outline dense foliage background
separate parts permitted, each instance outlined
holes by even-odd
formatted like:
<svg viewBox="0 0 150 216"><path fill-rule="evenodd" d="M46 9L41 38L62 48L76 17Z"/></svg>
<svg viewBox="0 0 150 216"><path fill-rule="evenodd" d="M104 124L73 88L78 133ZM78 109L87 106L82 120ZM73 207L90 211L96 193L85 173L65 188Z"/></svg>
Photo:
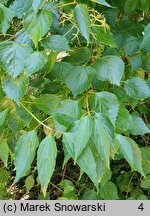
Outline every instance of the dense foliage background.
<svg viewBox="0 0 150 216"><path fill-rule="evenodd" d="M0 126L0 199L136 199L150 199L150 127L149 122L150 114L150 0L142 0L85 0L1 0L0 5Z"/></svg>

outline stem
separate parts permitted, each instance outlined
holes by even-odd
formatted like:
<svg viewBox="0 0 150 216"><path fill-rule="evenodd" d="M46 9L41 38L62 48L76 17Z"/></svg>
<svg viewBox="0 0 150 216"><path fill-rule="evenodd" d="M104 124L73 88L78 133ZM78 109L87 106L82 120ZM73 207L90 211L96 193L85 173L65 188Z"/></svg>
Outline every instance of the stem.
<svg viewBox="0 0 150 216"><path fill-rule="evenodd" d="M70 31L66 32L64 36L65 36L73 30L76 25L75 23L69 30Z"/></svg>
<svg viewBox="0 0 150 216"><path fill-rule="evenodd" d="M0 34L0 36L4 36L5 38L5 36L16 37L15 35L9 34Z"/></svg>
<svg viewBox="0 0 150 216"><path fill-rule="evenodd" d="M129 183L127 188L126 197L126 201L128 198L129 191L128 193L128 191L131 185L133 177L134 177L135 173L134 171L129 181Z"/></svg>
<svg viewBox="0 0 150 216"><path fill-rule="evenodd" d="M87 112L90 117L89 103L88 99L88 95L86 95L86 100Z"/></svg>
<svg viewBox="0 0 150 216"><path fill-rule="evenodd" d="M54 130L46 125L41 121L32 113L20 102L19 104L33 117L38 123L46 128L52 132L57 132L63 134L63 132L62 131Z"/></svg>
<svg viewBox="0 0 150 216"><path fill-rule="evenodd" d="M78 3L75 1L73 2L71 2L63 4L58 4L54 6L53 6L48 10L51 10L57 8L63 7L76 4Z"/></svg>
<svg viewBox="0 0 150 216"><path fill-rule="evenodd" d="M48 0L45 0L42 4L40 8L41 9L43 9L44 5L47 1Z"/></svg>
<svg viewBox="0 0 150 216"><path fill-rule="evenodd" d="M62 190L54 184L51 182L50 183L50 184L61 192L63 193L65 191Z"/></svg>
<svg viewBox="0 0 150 216"><path fill-rule="evenodd" d="M49 117L42 121L42 123L43 123L49 119L53 117L51 116L49 116ZM42 124L38 124L34 129L35 130Z"/></svg>

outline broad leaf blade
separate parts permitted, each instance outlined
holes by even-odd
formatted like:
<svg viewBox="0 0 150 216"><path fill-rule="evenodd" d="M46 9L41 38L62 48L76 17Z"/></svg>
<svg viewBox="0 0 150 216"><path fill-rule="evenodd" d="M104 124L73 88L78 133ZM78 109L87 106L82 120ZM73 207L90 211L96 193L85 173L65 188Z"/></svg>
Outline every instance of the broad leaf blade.
<svg viewBox="0 0 150 216"><path fill-rule="evenodd" d="M107 167L109 167L110 155L111 146L113 146L114 135L114 131L113 127L110 122L106 119L105 120L104 116L98 113L98 114L95 115L94 123L93 140L94 143L100 156L105 163Z"/></svg>
<svg viewBox="0 0 150 216"><path fill-rule="evenodd" d="M8 113L8 109L6 109L1 112L0 113L0 125L1 127L4 123L6 119Z"/></svg>
<svg viewBox="0 0 150 216"><path fill-rule="evenodd" d="M59 105L59 107L55 109L55 113L59 114L63 114L75 120L79 119L79 117L80 119L83 113L82 112L82 103L81 105L80 101L76 100L66 99L67 100L62 100Z"/></svg>
<svg viewBox="0 0 150 216"><path fill-rule="evenodd" d="M76 66L76 67L68 63L62 62L64 63L59 63L55 65L53 69L53 73L55 74L56 78L57 78L65 82L66 84L73 93L76 96L82 93L90 88L93 78L93 76L95 72L93 68L89 66Z"/></svg>
<svg viewBox="0 0 150 216"><path fill-rule="evenodd" d="M25 13L32 7L32 1L30 0L15 0L10 7L10 9L14 12L15 16L19 17L17 18L22 18Z"/></svg>
<svg viewBox="0 0 150 216"><path fill-rule="evenodd" d="M49 30L52 23L52 15L50 11L46 10L44 10L38 14L35 14L31 9L29 12L25 14L24 21L23 20L24 27L29 36L33 41L36 47L37 47L38 42L48 31Z"/></svg>
<svg viewBox="0 0 150 216"><path fill-rule="evenodd" d="M135 1L129 0L128 0L125 2L124 11L127 16L128 16L132 15L134 11L135 11L138 6L138 2L139 4L138 0L133 0Z"/></svg>
<svg viewBox="0 0 150 216"><path fill-rule="evenodd" d="M142 167L142 161L141 152L138 146L135 142L135 141L130 138L123 136L118 134L117 136L116 134L117 143L119 147L120 151L121 151L125 158L128 162L132 168L140 173L144 176L143 170Z"/></svg>
<svg viewBox="0 0 150 216"><path fill-rule="evenodd" d="M111 7L110 3L109 5L105 0L91 0L92 2L100 4L107 7Z"/></svg>
<svg viewBox="0 0 150 216"><path fill-rule="evenodd" d="M92 28L93 32L94 33L97 40L100 45L102 44L112 46L110 47L116 48L117 46L114 39L112 34L111 32L106 30L102 27L98 25L94 25Z"/></svg>
<svg viewBox="0 0 150 216"><path fill-rule="evenodd" d="M141 49L142 49L146 52L150 52L150 24L148 24L145 29L144 32L144 37L141 45Z"/></svg>
<svg viewBox="0 0 150 216"><path fill-rule="evenodd" d="M148 97L150 97L150 89L148 85L147 85L145 81L138 77L134 77L126 81L125 82L124 88L127 94L131 97L139 100L144 99Z"/></svg>
<svg viewBox="0 0 150 216"><path fill-rule="evenodd" d="M44 47L45 48L55 52L68 51L70 50L67 39L63 36L59 35L51 35L49 36L42 41L42 44Z"/></svg>
<svg viewBox="0 0 150 216"><path fill-rule="evenodd" d="M86 47L82 47L80 48L76 48L70 52L70 56L67 56L65 59L65 61L71 64L76 65L81 65L85 64L89 60L91 56L90 49Z"/></svg>
<svg viewBox="0 0 150 216"><path fill-rule="evenodd" d="M74 139L74 134L70 132L66 132L68 133L64 133L63 136L63 142L66 152L66 156L67 154L68 152L69 154L72 158L75 158L75 154Z"/></svg>
<svg viewBox="0 0 150 216"><path fill-rule="evenodd" d="M95 67L96 74L99 80L105 81L109 81L112 84L118 85L119 87L121 79L124 73L124 64L122 60L119 57L115 56L104 56L94 64L94 69Z"/></svg>
<svg viewBox="0 0 150 216"><path fill-rule="evenodd" d="M150 131L148 127L147 127L145 123L142 119L143 118L141 118L137 116L131 115L132 117L131 124L132 122L132 127L129 128L129 132L130 131L132 135L143 135L147 133L150 133Z"/></svg>
<svg viewBox="0 0 150 216"><path fill-rule="evenodd" d="M45 1L46 0L33 0L32 6L35 12L37 13L40 8Z"/></svg>
<svg viewBox="0 0 150 216"><path fill-rule="evenodd" d="M4 42L0 44L0 66L6 71L13 77L15 78L21 73L24 71L24 60L32 51L31 47L27 45L20 45L16 43L12 42Z"/></svg>
<svg viewBox="0 0 150 216"><path fill-rule="evenodd" d="M90 148L88 146L82 153L78 159L77 160L77 164L80 166L81 170L85 172L90 178L93 182L97 188L98 190L98 178L96 170L96 164L94 158L94 157Z"/></svg>
<svg viewBox="0 0 150 216"><path fill-rule="evenodd" d="M89 116L85 116L80 119L81 120L76 121L74 126L69 133L65 133L64 136L63 141L66 149L73 158L75 158L74 159L76 163L77 158L81 155L83 151L86 147L91 136L92 130L92 120Z"/></svg>
<svg viewBox="0 0 150 216"><path fill-rule="evenodd" d="M12 77L8 75L7 75L3 78L2 82L2 85L3 89L7 96L16 102L19 102L22 97L23 97L27 89L28 83L28 77L24 76L26 75L21 75L18 77L14 79L12 79Z"/></svg>
<svg viewBox="0 0 150 216"><path fill-rule="evenodd" d="M87 6L83 4L77 4L74 10L75 18L77 22L79 28L82 34L85 38L87 41L88 44L90 40L90 18L87 8Z"/></svg>
<svg viewBox="0 0 150 216"><path fill-rule="evenodd" d="M47 56L45 52L44 51L38 52L40 51L35 51L37 52L34 52L27 57L26 56L25 63L25 70L26 70L28 75L31 75L40 70L44 67L47 61Z"/></svg>
<svg viewBox="0 0 150 216"><path fill-rule="evenodd" d="M37 135L35 131L30 131L26 133L27 134L21 136L18 140L16 145L15 154L15 159L16 175L15 179L13 183L14 184L21 178L26 174L29 169L34 158L35 157L36 149L37 148L39 143L38 140Z"/></svg>
<svg viewBox="0 0 150 216"><path fill-rule="evenodd" d="M116 185L112 182L107 182L107 183L103 185L100 189L100 197L101 197L105 200L114 200L119 199L119 198Z"/></svg>
<svg viewBox="0 0 150 216"><path fill-rule="evenodd" d="M41 184L41 186L44 196L46 195L46 191L50 180L54 171L56 162L57 150L56 143L54 139L51 135L50 135L46 137L40 144L37 155L37 163L39 179Z"/></svg>
<svg viewBox="0 0 150 216"><path fill-rule="evenodd" d="M42 110L45 114L53 114L58 107L59 109L60 100L61 102L61 97L56 95L50 94L45 94L36 99L35 104L36 105L38 109Z"/></svg>
<svg viewBox="0 0 150 216"><path fill-rule="evenodd" d="M92 109L97 112L107 115L110 120L114 126L115 124L118 113L119 107L119 102L116 96L113 94L109 92L99 92L101 93L96 93L91 96L90 101L90 105L91 109Z"/></svg>
<svg viewBox="0 0 150 216"><path fill-rule="evenodd" d="M6 167L7 165L7 164L9 153L9 148L7 142L3 140L0 140L0 158L4 163Z"/></svg>
<svg viewBox="0 0 150 216"><path fill-rule="evenodd" d="M0 4L0 18L1 16L0 25L0 33L1 31L4 35L5 34L9 27L11 22L14 15L11 9L10 9L6 7L2 4Z"/></svg>
<svg viewBox="0 0 150 216"><path fill-rule="evenodd" d="M79 120L75 122L75 125L73 129L72 130L74 133L74 144L75 160L76 160L82 152L85 147L86 147L91 136L92 130L92 121L91 117L87 116L82 117L80 120Z"/></svg>
<svg viewBox="0 0 150 216"><path fill-rule="evenodd" d="M132 117L129 113L127 109L123 107L120 107L119 110L117 119L116 123L116 127L120 130L122 131L126 131L130 129L131 128L133 128Z"/></svg>

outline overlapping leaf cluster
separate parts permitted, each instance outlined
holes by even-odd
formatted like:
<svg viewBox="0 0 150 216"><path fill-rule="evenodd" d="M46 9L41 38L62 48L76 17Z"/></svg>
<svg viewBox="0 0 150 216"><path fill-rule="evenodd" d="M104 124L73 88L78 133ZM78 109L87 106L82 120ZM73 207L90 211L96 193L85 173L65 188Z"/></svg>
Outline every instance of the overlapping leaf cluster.
<svg viewBox="0 0 150 216"><path fill-rule="evenodd" d="M106 1L102 0L62 0L58 1L42 0L15 0L0 2L0 30L1 34L0 51L0 76L1 80L0 87L0 157L6 167L9 155L13 156L16 170L16 176L13 183L17 182L28 173L34 160L37 160L36 165L42 190L45 195L49 183L55 169L58 144L61 140L64 153L64 164L72 158L75 164L79 166L81 171L86 173L94 184L103 199L118 199L116 186L110 181L111 171L110 161L125 158L131 167L131 171L137 171L144 178L149 176L150 172L146 166L150 161L150 156L145 162L143 158L143 151L148 151L146 143L141 146L135 141L136 136L142 136L150 132L148 123L150 88L150 45L150 29L149 18L150 4L148 0L141 1L137 0ZM109 187L113 195L104 196ZM29 176L29 180L34 183L33 176Z"/></svg>

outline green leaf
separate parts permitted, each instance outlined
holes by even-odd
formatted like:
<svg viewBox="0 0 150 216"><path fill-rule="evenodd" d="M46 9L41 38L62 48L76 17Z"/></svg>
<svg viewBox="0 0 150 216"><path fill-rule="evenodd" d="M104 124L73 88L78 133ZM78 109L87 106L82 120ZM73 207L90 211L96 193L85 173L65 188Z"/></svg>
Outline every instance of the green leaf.
<svg viewBox="0 0 150 216"><path fill-rule="evenodd" d="M37 133L34 131L30 131L20 137L17 142L15 150L15 159L16 175L15 179L13 183L14 184L27 173L35 156L36 150L39 144L37 136Z"/></svg>
<svg viewBox="0 0 150 216"><path fill-rule="evenodd" d="M48 31L49 30L52 23L52 15L50 11L46 10L44 10L37 14L31 10L25 14L23 22L24 26L25 29L29 36L33 41L36 47L37 47L38 42Z"/></svg>
<svg viewBox="0 0 150 216"><path fill-rule="evenodd" d="M66 131L71 127L74 121L73 118L66 116L68 115L60 114L56 113L55 115L54 113L54 122L56 129L56 130L65 132Z"/></svg>
<svg viewBox="0 0 150 216"><path fill-rule="evenodd" d="M76 100L66 99L67 100L62 100L59 105L59 107L55 109L55 113L59 114L63 114L70 117L70 118L74 118L72 119L76 120L78 119L81 118L82 114L82 107L80 102Z"/></svg>
<svg viewBox="0 0 150 216"><path fill-rule="evenodd" d="M142 167L142 161L141 152L138 146L135 142L135 141L130 138L123 136L118 134L117 136L116 134L117 143L121 152L132 168L140 173L144 176L144 175Z"/></svg>
<svg viewBox="0 0 150 216"><path fill-rule="evenodd" d="M7 142L3 140L0 140L0 160L1 158L4 163L7 168L7 164L9 153L9 148Z"/></svg>
<svg viewBox="0 0 150 216"><path fill-rule="evenodd" d="M126 40L124 47L126 55L129 55L137 52L140 48L141 42L141 38L132 36L129 36Z"/></svg>
<svg viewBox="0 0 150 216"><path fill-rule="evenodd" d="M33 47L33 43L24 29L25 28L22 29L15 34L15 38L16 36L15 41L16 42L20 44L26 44L31 46L32 47Z"/></svg>
<svg viewBox="0 0 150 216"><path fill-rule="evenodd" d="M143 172L144 170L145 175L150 174L150 149L148 148L141 148L142 158Z"/></svg>
<svg viewBox="0 0 150 216"><path fill-rule="evenodd" d="M96 164L94 158L94 157L90 148L88 146L82 153L78 159L77 160L77 164L80 166L81 170L85 172L90 178L94 184L97 188L98 190L98 178L96 170Z"/></svg>
<svg viewBox="0 0 150 216"><path fill-rule="evenodd" d="M140 4L140 8L142 11L143 9L145 13L148 13L150 9L150 2L147 0L143 0L139 3L142 3Z"/></svg>
<svg viewBox="0 0 150 216"><path fill-rule="evenodd" d="M90 50L86 47L82 47L80 48L76 48L70 52L70 56L66 57L65 60L67 62L74 65L82 65L90 60L91 55Z"/></svg>
<svg viewBox="0 0 150 216"><path fill-rule="evenodd" d="M145 179L141 181L141 187L145 189L149 189L150 187L150 178L146 179Z"/></svg>
<svg viewBox="0 0 150 216"><path fill-rule="evenodd" d="M54 52L50 52L52 53L48 56L48 63L47 68L48 66L48 70L50 73L52 69L56 62L58 53Z"/></svg>
<svg viewBox="0 0 150 216"><path fill-rule="evenodd" d="M46 191L51 178L54 171L56 162L57 150L56 143L54 139L51 135L50 135L46 137L40 144L37 155L37 161L38 173L41 186L44 196L46 195Z"/></svg>
<svg viewBox="0 0 150 216"><path fill-rule="evenodd" d="M11 6L12 7L10 7L13 12L14 12L15 16L19 17L17 18L22 18L25 13L32 7L32 1L30 0L15 0Z"/></svg>
<svg viewBox="0 0 150 216"><path fill-rule="evenodd" d="M94 122L93 141L101 158L105 163L107 167L109 167L110 155L111 146L113 146L114 134L114 130L112 125L104 116L99 113L98 112L95 116L94 121Z"/></svg>
<svg viewBox="0 0 150 216"><path fill-rule="evenodd" d="M70 74L65 78L65 82L69 88L73 93L76 96L80 94L89 89L93 78L94 71L92 67L88 66L77 66L79 67L75 67L71 72L70 70Z"/></svg>
<svg viewBox="0 0 150 216"><path fill-rule="evenodd" d="M90 40L90 18L87 8L87 6L83 4L77 4L74 10L75 19L76 19L78 26L82 34L85 38L87 41L88 44Z"/></svg>
<svg viewBox="0 0 150 216"><path fill-rule="evenodd" d="M104 186L103 184L103 187L100 187L100 194L99 192L100 196L101 197L105 200L114 200L119 199L116 185L115 184L111 182L107 182Z"/></svg>
<svg viewBox="0 0 150 216"><path fill-rule="evenodd" d="M18 134L20 131L21 130L26 126L26 122L18 115L17 114L16 112L10 112L8 119L8 128L12 130L11 131L15 134Z"/></svg>
<svg viewBox="0 0 150 216"><path fill-rule="evenodd" d="M55 112L56 109L59 108L59 104L61 100L61 97L56 95L50 94L43 94L45 95L41 95L41 97L37 98L35 102L35 106L36 105L38 109L42 110L45 114L53 114L51 113Z"/></svg>
<svg viewBox="0 0 150 216"><path fill-rule="evenodd" d="M74 159L76 161L79 156L80 156L87 145L89 140L91 136L92 130L92 119L88 116L84 116L79 120L75 121L74 126L71 131L72 132L66 133L64 133L63 138L63 140L65 147L69 153Z"/></svg>
<svg viewBox="0 0 150 216"><path fill-rule="evenodd" d="M7 170L4 168L0 168L0 185L5 185L7 182L9 178L9 174Z"/></svg>
<svg viewBox="0 0 150 216"><path fill-rule="evenodd" d="M40 70L44 67L47 62L47 56L45 52L44 51L38 52L40 51L36 51L34 52L28 56L26 58L24 63L25 65L25 69L28 75L31 75Z"/></svg>
<svg viewBox="0 0 150 216"><path fill-rule="evenodd" d="M18 77L14 79L12 79L12 77L8 75L5 76L2 80L2 85L3 89L7 96L16 102L19 102L20 100L24 95L27 89L28 83L28 78L24 75L23 74Z"/></svg>
<svg viewBox="0 0 150 216"><path fill-rule="evenodd" d="M130 62L131 64L132 70L134 70L142 68L142 55L138 53L139 54L135 54L129 57L130 58Z"/></svg>
<svg viewBox="0 0 150 216"><path fill-rule="evenodd" d="M37 13L42 5L45 1L46 0L33 0L32 6L35 12Z"/></svg>
<svg viewBox="0 0 150 216"><path fill-rule="evenodd" d="M91 0L92 2L100 4L107 7L111 7L111 5L110 5L104 0Z"/></svg>
<svg viewBox="0 0 150 216"><path fill-rule="evenodd" d="M150 52L150 24L148 24L145 29L144 32L144 37L141 45L141 49L145 51L146 52Z"/></svg>
<svg viewBox="0 0 150 216"><path fill-rule="evenodd" d="M148 54L144 55L142 55L142 65L143 69L150 73L150 55Z"/></svg>
<svg viewBox="0 0 150 216"><path fill-rule="evenodd" d="M45 46L43 47L52 51L59 52L64 51L68 51L70 50L67 39L64 36L60 35L51 35L47 37L43 40L42 41L42 45Z"/></svg>
<svg viewBox="0 0 150 216"><path fill-rule="evenodd" d="M68 133L64 133L63 136L63 141L64 147L66 151L66 154L68 157L69 159L69 155L73 158L75 158L75 151L74 147L75 149L74 142L74 134L70 132L66 132ZM68 152L68 155L67 154Z"/></svg>
<svg viewBox="0 0 150 216"><path fill-rule="evenodd" d="M91 109L97 112L99 112L108 116L108 117L114 126L118 114L119 106L119 102L116 96L113 94L109 92L100 92L92 95L90 99L90 105Z"/></svg>
<svg viewBox="0 0 150 216"><path fill-rule="evenodd" d="M4 123L6 119L8 113L8 109L6 109L1 112L0 113L0 125L1 127Z"/></svg>
<svg viewBox="0 0 150 216"><path fill-rule="evenodd" d="M143 135L147 133L150 133L150 131L148 127L147 127L145 123L140 117L132 115L132 121L131 119L132 127L129 128L130 131L132 135Z"/></svg>
<svg viewBox="0 0 150 216"><path fill-rule="evenodd" d="M85 191L81 199L84 200L99 200L99 197L97 193L93 190L87 190L89 191Z"/></svg>
<svg viewBox="0 0 150 216"><path fill-rule="evenodd" d="M1 31L4 35L6 33L9 27L11 22L14 15L12 11L13 10L11 10L3 5L4 4L0 4L0 33Z"/></svg>
<svg viewBox="0 0 150 216"><path fill-rule="evenodd" d="M25 186L27 191L31 190L33 188L35 181L33 175L31 175L27 177L25 181Z"/></svg>
<svg viewBox="0 0 150 216"><path fill-rule="evenodd" d="M127 94L131 97L135 99L141 100L142 99L146 99L144 98L150 97L150 89L148 85L147 85L145 81L138 77L134 77L126 81L125 82L124 88Z"/></svg>
<svg viewBox="0 0 150 216"><path fill-rule="evenodd" d="M94 63L94 67L96 72L96 74L99 80L105 81L109 81L112 84L118 85L119 87L121 79L124 73L124 64L120 57L114 56L105 56L101 58L101 59Z"/></svg>
<svg viewBox="0 0 150 216"><path fill-rule="evenodd" d="M93 126L91 117L89 116L85 116L80 119L74 122L75 126L73 127L71 131L73 132L74 136L74 144L75 160L76 160L78 156L82 153L83 149L85 148L88 143L89 140L91 136L92 130L92 126Z"/></svg>
<svg viewBox="0 0 150 216"><path fill-rule="evenodd" d="M105 30L102 26L98 25L94 25L92 28L93 32L94 33L97 40L100 45L102 44L110 46L114 48L118 47L117 46L113 37L113 34L109 31Z"/></svg>
<svg viewBox="0 0 150 216"><path fill-rule="evenodd" d="M119 109L118 118L117 116L116 126L119 130L124 131L129 130L127 129L133 128L132 116L131 116L126 108L122 107L120 107Z"/></svg>
<svg viewBox="0 0 150 216"><path fill-rule="evenodd" d="M128 131L133 135L143 135L150 132L150 131L143 120L139 117L134 115L135 114L129 114L128 110L123 107L120 107L117 120L116 125L117 128L122 131Z"/></svg>
<svg viewBox="0 0 150 216"><path fill-rule="evenodd" d="M63 62L55 65L53 69L53 73L55 74L56 78L57 78L65 82L66 84L73 93L76 96L82 93L88 89L89 89L92 82L94 71L92 67L88 66L77 66L75 67L68 63Z"/></svg>
<svg viewBox="0 0 150 216"><path fill-rule="evenodd" d="M66 179L62 180L59 184L60 188L64 190L63 195L63 197L58 198L61 200L65 199L66 200L75 200L77 199L76 190L75 185L69 180Z"/></svg>
<svg viewBox="0 0 150 216"><path fill-rule="evenodd" d="M27 45L23 44L24 45L20 45L11 41L9 42L4 42L0 44L0 66L6 71L14 78L15 78L21 73L24 71L24 60L32 51L31 47Z"/></svg>
<svg viewBox="0 0 150 216"><path fill-rule="evenodd" d="M129 0L127 0L125 3L124 10L125 14L129 16L132 15L132 14L136 9L138 5L138 0L133 0L135 1Z"/></svg>

